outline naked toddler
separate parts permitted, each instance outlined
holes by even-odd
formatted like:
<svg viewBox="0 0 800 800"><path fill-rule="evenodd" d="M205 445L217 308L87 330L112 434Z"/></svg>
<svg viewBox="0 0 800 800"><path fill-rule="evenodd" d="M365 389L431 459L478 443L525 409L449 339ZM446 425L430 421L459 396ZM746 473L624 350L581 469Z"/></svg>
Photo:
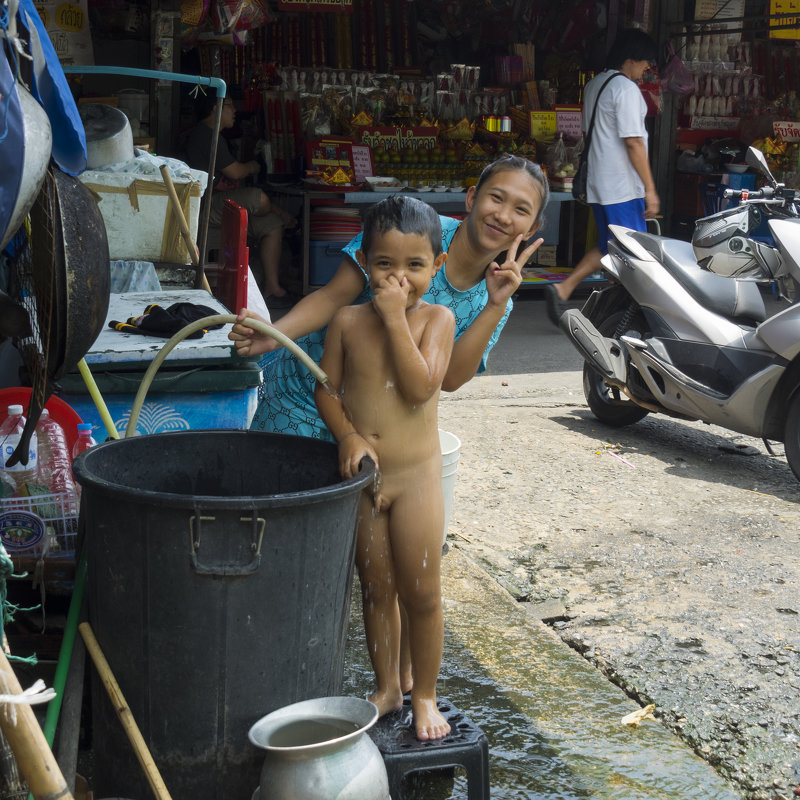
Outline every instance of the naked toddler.
<svg viewBox="0 0 800 800"><path fill-rule="evenodd" d="M407 614L413 684L411 700L417 738L436 739L448 735L450 727L437 708L436 685L442 657L443 633L440 574L443 505L437 407L442 382L448 367L454 340L454 316L448 308L421 300L433 277L445 262L439 216L429 205L408 196L393 196L366 210L359 262L367 273L374 296L370 302L340 309L329 324L321 366L340 393L332 394L318 384L315 398L321 416L338 443L341 475L346 478L355 475L364 456L374 459L380 474L379 487L361 495L356 559L361 585L366 637L378 687L370 698L382 715L401 707L403 698L400 670L400 601Z"/></svg>

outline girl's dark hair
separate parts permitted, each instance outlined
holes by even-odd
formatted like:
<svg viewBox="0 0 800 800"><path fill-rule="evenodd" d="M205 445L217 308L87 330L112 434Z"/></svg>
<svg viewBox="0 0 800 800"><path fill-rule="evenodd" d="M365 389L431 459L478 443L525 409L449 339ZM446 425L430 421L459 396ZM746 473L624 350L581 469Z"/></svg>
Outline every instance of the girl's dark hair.
<svg viewBox="0 0 800 800"><path fill-rule="evenodd" d="M404 234L415 234L426 237L430 240L434 257L438 257L443 252L441 223L438 213L428 204L414 197L403 195L393 195L366 209L363 215L363 228L361 250L368 256L375 236L391 230L397 230Z"/></svg>
<svg viewBox="0 0 800 800"><path fill-rule="evenodd" d="M542 218L544 210L549 200L550 189L547 179L539 165L526 158L507 153L487 165L482 171L476 185L476 192L480 191L484 183L496 173L505 170L524 170L533 180L539 191L541 201L535 221L539 222Z"/></svg>
<svg viewBox="0 0 800 800"><path fill-rule="evenodd" d="M620 32L617 36L606 59L606 66L610 69L620 69L626 60L655 62L658 54L658 48L654 40L644 31L634 28L629 28Z"/></svg>

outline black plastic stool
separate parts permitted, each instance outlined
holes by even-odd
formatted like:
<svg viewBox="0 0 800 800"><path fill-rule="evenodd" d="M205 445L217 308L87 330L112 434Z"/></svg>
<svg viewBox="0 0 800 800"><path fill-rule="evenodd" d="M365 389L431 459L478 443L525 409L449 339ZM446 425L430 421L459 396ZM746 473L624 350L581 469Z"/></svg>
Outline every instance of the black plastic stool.
<svg viewBox="0 0 800 800"><path fill-rule="evenodd" d="M484 733L450 702L443 698L438 698L438 708L452 728L450 734L439 740L421 741L416 738L413 725L410 697L406 695L402 708L381 718L370 730L369 734L381 753L387 770L391 800L402 800L402 785L405 775L414 771L450 768L458 766L464 768L467 775L469 800L489 800L490 794L488 755L488 743Z"/></svg>

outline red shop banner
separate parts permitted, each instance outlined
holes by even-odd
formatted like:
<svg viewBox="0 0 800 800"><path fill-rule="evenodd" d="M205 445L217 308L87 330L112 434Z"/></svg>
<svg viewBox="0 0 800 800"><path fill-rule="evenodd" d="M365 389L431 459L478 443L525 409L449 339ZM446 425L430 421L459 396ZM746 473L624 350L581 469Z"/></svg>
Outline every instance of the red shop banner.
<svg viewBox="0 0 800 800"><path fill-rule="evenodd" d="M300 12L325 12L342 13L353 12L353 4L354 0L278 0L277 6L279 11Z"/></svg>

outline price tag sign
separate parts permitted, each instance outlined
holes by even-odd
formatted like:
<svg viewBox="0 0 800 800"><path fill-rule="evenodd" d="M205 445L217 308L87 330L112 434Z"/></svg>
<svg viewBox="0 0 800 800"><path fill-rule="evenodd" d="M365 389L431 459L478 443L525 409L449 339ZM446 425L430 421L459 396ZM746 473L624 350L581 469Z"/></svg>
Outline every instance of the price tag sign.
<svg viewBox="0 0 800 800"><path fill-rule="evenodd" d="M363 182L366 177L372 177L374 174L370 146L352 144L352 159L356 182L358 183Z"/></svg>

